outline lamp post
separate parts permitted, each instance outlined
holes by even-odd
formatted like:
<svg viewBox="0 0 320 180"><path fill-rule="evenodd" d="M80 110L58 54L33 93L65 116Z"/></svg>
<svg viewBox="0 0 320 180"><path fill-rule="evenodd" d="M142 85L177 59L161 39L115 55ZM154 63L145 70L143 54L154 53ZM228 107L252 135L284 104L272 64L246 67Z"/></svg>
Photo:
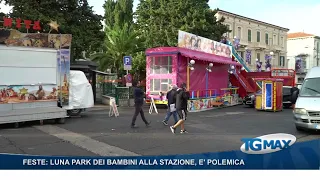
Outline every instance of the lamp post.
<svg viewBox="0 0 320 180"><path fill-rule="evenodd" d="M194 70L194 68L195 60L190 60L189 64L188 62L188 68L189 66L190 70Z"/></svg>
<svg viewBox="0 0 320 180"><path fill-rule="evenodd" d="M187 89L189 92L190 82L190 70L193 71L194 69L195 59L194 61L193 59L189 61L187 69Z"/></svg>
<svg viewBox="0 0 320 180"><path fill-rule="evenodd" d="M211 70L213 66L213 63L209 63L207 67L206 68L206 97L208 97L208 92L209 78L209 73L213 71Z"/></svg>
<svg viewBox="0 0 320 180"><path fill-rule="evenodd" d="M208 67L206 67L207 72L212 72L211 68L213 67L213 63L209 63Z"/></svg>
<svg viewBox="0 0 320 180"><path fill-rule="evenodd" d="M265 64L266 71L271 71L272 65L272 61L274 58L274 52L270 51L272 52L269 53L270 55L266 57L266 66Z"/></svg>

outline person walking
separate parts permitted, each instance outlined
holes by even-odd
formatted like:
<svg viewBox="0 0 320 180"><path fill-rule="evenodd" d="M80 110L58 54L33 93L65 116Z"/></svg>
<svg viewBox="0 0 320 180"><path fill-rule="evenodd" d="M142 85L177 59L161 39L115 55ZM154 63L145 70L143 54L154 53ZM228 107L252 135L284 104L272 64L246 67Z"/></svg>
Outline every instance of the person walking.
<svg viewBox="0 0 320 180"><path fill-rule="evenodd" d="M172 115L173 115L175 123L175 125L178 121L178 119L175 105L176 101L175 103L175 98L178 87L176 85L172 85L172 89L167 93L166 97L168 101L168 106L167 113L164 120L162 121L165 126L169 125L167 124L168 121L171 116Z"/></svg>
<svg viewBox="0 0 320 180"><path fill-rule="evenodd" d="M186 129L185 128L184 123L186 120L187 114L187 110L188 100L190 96L189 92L187 92L186 88L186 84L184 83L182 83L180 87L177 91L176 96L176 107L177 113L179 117L180 120L173 126L170 126L170 130L174 133L176 132L176 128L180 126L181 126L181 133L187 133Z"/></svg>
<svg viewBox="0 0 320 180"><path fill-rule="evenodd" d="M291 100L292 108L295 109L295 105L298 97L299 95L299 89L296 87L292 87L291 90Z"/></svg>
<svg viewBox="0 0 320 180"><path fill-rule="evenodd" d="M146 125L148 127L149 127L151 122L146 120L143 109L144 96L145 94L141 88L138 86L140 86L140 82L138 81L139 82L134 81L132 84L134 88L133 91L135 107L135 111L132 119L131 128L137 128L136 124L135 124L137 117L139 114L140 113L142 119Z"/></svg>

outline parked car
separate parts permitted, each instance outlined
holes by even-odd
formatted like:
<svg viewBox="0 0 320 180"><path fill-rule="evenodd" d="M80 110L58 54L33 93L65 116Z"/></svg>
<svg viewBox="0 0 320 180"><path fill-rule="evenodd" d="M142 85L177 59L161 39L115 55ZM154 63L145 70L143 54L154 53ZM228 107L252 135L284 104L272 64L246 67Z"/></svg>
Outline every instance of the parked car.
<svg viewBox="0 0 320 180"><path fill-rule="evenodd" d="M292 105L291 100L292 96L291 91L292 87L290 86L283 86L283 106L286 108L290 108ZM249 106L251 107L255 107L255 97L255 93L250 93L252 94L249 94L244 98L243 102L244 104ZM256 94L261 94L262 92L260 89Z"/></svg>
<svg viewBox="0 0 320 180"><path fill-rule="evenodd" d="M283 107L286 108L290 108L292 105L292 101L291 103L292 97L292 90L290 90L294 87L288 86L283 86L283 93L282 91L283 95Z"/></svg>

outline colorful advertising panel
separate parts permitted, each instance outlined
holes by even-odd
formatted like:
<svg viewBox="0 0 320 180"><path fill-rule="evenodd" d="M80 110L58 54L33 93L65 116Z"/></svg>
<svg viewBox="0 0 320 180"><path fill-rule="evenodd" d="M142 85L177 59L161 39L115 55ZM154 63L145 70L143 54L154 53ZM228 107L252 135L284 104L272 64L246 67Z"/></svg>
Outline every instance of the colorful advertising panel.
<svg viewBox="0 0 320 180"><path fill-rule="evenodd" d="M16 30L0 29L0 44L1 44L9 46L20 46L31 47L46 48L50 48L59 49L61 45L61 49L68 49L71 47L72 35L70 34L54 34L32 33L21 33L20 31Z"/></svg>
<svg viewBox="0 0 320 180"><path fill-rule="evenodd" d="M232 47L228 45L215 41L202 37L189 33L183 31L179 31L178 40L178 47L181 47L193 50L195 50L220 56L225 57L232 58Z"/></svg>
<svg viewBox="0 0 320 180"><path fill-rule="evenodd" d="M57 101L57 90L56 85L40 85L38 86L0 86L0 104L11 103L34 102L53 101Z"/></svg>
<svg viewBox="0 0 320 180"><path fill-rule="evenodd" d="M63 106L67 106L69 103L69 87L70 69L70 50L66 49L61 49L58 53L58 66L59 74L58 72L59 77L58 82L58 89L59 97L61 98L61 102Z"/></svg>

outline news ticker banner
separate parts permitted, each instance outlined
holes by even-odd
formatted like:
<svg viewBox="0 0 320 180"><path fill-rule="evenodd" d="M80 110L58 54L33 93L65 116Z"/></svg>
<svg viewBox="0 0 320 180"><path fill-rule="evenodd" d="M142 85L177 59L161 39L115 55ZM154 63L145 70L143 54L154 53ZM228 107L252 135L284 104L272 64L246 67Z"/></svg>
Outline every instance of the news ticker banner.
<svg viewBox="0 0 320 180"><path fill-rule="evenodd" d="M273 169L282 169L286 170L293 169L320 169L320 139L306 142L297 143L290 147L277 152L265 154L247 154L240 151L234 151L213 153L209 153L189 155L161 156L147 156L125 157L66 157L44 156L19 155L3 154L0 155L0 169L9 170L13 169L22 170L28 169L49 170L58 169L63 170L67 169L92 170L113 170L144 169L158 169L162 170L169 169L195 169L193 170L215 169L219 170L224 169Z"/></svg>

